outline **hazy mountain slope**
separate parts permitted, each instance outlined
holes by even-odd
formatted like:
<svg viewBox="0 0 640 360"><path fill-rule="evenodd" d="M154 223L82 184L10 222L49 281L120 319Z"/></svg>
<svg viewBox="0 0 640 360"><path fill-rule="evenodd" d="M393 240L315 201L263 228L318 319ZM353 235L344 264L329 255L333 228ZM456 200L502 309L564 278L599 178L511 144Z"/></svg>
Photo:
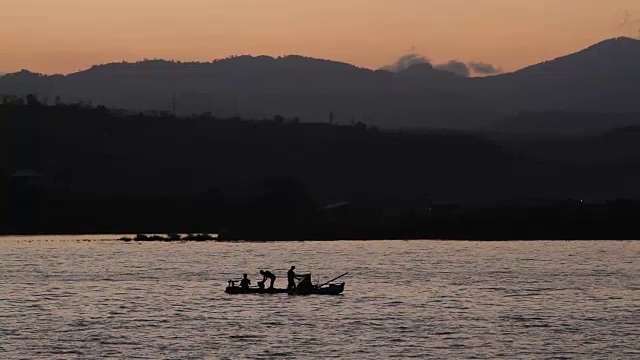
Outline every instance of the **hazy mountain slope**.
<svg viewBox="0 0 640 360"><path fill-rule="evenodd" d="M281 58L241 56L209 63L179 63L163 61L146 61L132 64L126 63L96 66L88 70L66 76L45 77L25 72L17 74L0 82L0 93L25 93L34 92L46 97L60 96L67 101L89 100L95 103L132 109L172 110L174 96L178 113L188 113L210 111L219 116L268 117L278 114L290 117L297 116L306 121L327 121L332 111L337 122L346 123L360 121L383 126L468 126L473 124L472 113L479 117L484 112L481 105L474 105L473 97L459 93L457 85L467 79L434 69L411 69L399 74L382 71L374 71L336 62L295 56Z"/></svg>
<svg viewBox="0 0 640 360"><path fill-rule="evenodd" d="M605 41L573 54L507 74L483 78L467 78L436 69L428 64L418 64L397 73L369 70L338 62L295 56L277 58L242 56L206 63L184 63L155 60L136 63L118 63L96 66L84 71L64 76L42 76L25 71L0 78L0 94L17 94L36 93L51 100L59 95L64 101L91 101L95 104L138 110L164 110L187 114L209 111L215 115L225 117L237 115L252 118L272 117L277 114L289 117L299 117L304 121L327 122L332 112L337 123L363 122L384 127L438 127L465 128L486 126L510 114L525 111L541 111L556 110L574 112L640 112L640 41L627 38L618 38Z"/></svg>
<svg viewBox="0 0 640 360"><path fill-rule="evenodd" d="M640 76L640 41L628 38L616 38L601 42L576 53L522 69L513 73L481 79L480 85L476 90L488 94L499 108L511 111L532 110L553 110L589 112L627 112L640 111Z"/></svg>
<svg viewBox="0 0 640 360"><path fill-rule="evenodd" d="M607 113L599 112L572 112L552 111L530 112L522 112L514 116L506 118L495 123L490 130L514 134L537 133L552 133L572 135L580 135L603 131L608 129L612 129L633 126L640 126L640 112L620 112L615 110Z"/></svg>

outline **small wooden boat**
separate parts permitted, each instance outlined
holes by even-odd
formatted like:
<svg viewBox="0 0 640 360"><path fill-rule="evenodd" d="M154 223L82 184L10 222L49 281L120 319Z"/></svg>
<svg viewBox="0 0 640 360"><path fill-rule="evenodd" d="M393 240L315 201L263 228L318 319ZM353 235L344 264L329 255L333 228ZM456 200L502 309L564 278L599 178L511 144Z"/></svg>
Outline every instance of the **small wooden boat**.
<svg viewBox="0 0 640 360"><path fill-rule="evenodd" d="M338 295L344 292L345 284L346 283L334 284L332 282L346 275L346 273L338 277L320 285L313 285L311 282L311 274L305 275L296 288L292 290L275 288L265 288L263 283L259 282L259 286L243 288L235 285L236 281L230 280L225 292L228 294L280 294L287 293L290 295Z"/></svg>

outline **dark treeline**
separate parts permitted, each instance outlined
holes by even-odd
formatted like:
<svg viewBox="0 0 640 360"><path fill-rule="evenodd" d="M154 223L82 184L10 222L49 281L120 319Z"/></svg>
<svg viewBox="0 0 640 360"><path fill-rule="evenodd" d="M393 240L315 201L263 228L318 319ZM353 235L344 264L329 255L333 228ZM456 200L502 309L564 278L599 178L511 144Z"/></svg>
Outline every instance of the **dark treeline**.
<svg viewBox="0 0 640 360"><path fill-rule="evenodd" d="M583 138L554 139L554 145L574 149L610 149L623 138L630 144L622 156L575 161L565 157L540 156L540 146L527 142L492 140L484 136L466 133L381 131L359 123L347 126L305 123L281 117L263 120L219 119L207 114L179 118L167 113L130 113L82 104L43 105L35 96L24 99L6 97L0 107L0 192L2 196L0 230L4 233L61 233L220 232L223 238L262 239L420 238L497 239L592 238L637 238L638 202L615 198L639 199L640 149L631 140L640 135L632 127Z"/></svg>

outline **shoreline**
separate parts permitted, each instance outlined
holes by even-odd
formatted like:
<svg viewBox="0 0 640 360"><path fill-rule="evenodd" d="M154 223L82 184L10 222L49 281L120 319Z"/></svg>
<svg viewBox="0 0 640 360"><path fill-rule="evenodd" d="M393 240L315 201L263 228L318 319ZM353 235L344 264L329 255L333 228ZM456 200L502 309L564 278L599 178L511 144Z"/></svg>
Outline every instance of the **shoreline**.
<svg viewBox="0 0 640 360"><path fill-rule="evenodd" d="M540 238L536 239L524 238L499 239L475 238L381 238L373 237L369 238L313 238L287 239L231 239L227 238L193 239L182 238L180 239L159 238L140 239L125 237L115 238L110 236L128 235L126 234L40 234L0 234L0 241L9 239L39 241L39 240L54 241L58 240L63 241L114 241L126 243L209 243L213 242L218 243L274 243L297 242L356 242L379 241L427 241L450 242L518 242L561 241L568 242L579 241L583 242L600 241L640 241L640 238Z"/></svg>

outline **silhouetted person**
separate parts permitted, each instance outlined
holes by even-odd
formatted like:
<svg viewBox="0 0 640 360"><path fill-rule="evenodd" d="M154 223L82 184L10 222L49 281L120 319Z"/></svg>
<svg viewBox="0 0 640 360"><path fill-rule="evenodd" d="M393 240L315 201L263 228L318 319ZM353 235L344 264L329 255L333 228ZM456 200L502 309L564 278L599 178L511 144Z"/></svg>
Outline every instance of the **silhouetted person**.
<svg viewBox="0 0 640 360"><path fill-rule="evenodd" d="M268 271L260 270L260 274L263 275L263 281L262 279L263 284L268 278L270 280L270 284L269 289L273 289L274 287L274 283L276 279L276 277L272 272Z"/></svg>
<svg viewBox="0 0 640 360"><path fill-rule="evenodd" d="M250 285L250 281L248 278L246 272L244 275L243 273L243 278L240 282L240 287L244 289L248 289Z"/></svg>
<svg viewBox="0 0 640 360"><path fill-rule="evenodd" d="M291 266L290 270L287 273L288 283L287 290L296 289L296 286L295 279L300 277L295 274L295 266Z"/></svg>

